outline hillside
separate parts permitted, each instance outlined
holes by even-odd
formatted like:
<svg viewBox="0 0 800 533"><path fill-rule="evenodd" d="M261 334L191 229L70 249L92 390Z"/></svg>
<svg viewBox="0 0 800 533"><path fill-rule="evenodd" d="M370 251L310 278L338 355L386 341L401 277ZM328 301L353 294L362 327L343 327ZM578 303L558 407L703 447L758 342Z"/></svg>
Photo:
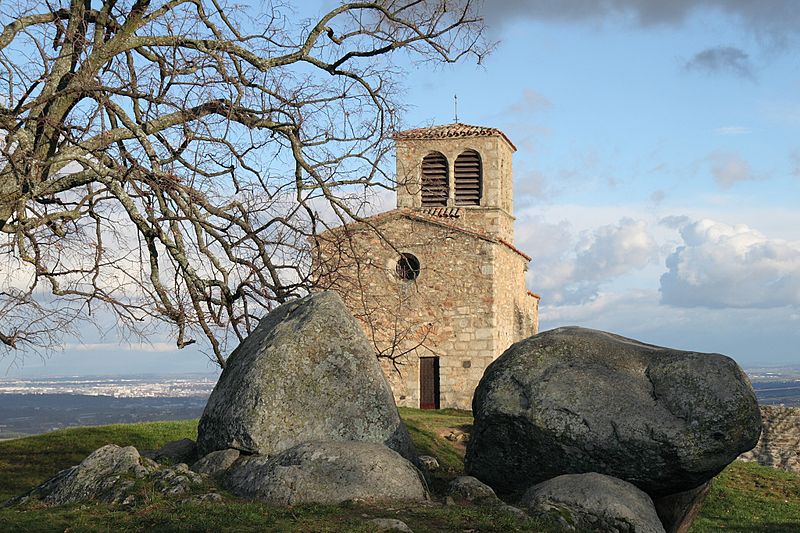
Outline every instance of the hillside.
<svg viewBox="0 0 800 533"><path fill-rule="evenodd" d="M0 531L144 531L371 531L375 528L366 522L371 518L400 518L417 533L429 531L552 531L531 520L520 520L487 508L442 505L440 501L428 505L381 507L357 504L346 506L300 506L285 510L229 496L225 504L196 502L182 503L180 497L170 498L152 494L141 503L129 508L102 505L66 506L52 509L36 508L0 510ZM62 430L38 436L0 442L0 501L24 492L62 469L77 463L93 450L105 444L133 445L142 450L153 449L171 440L196 437L196 420L91 427ZM737 462L720 475L692 532L740 531L795 532L800 530L800 476L753 464ZM468 432L471 421L470 413L450 410L436 412L400 409L420 453L436 456L442 467L433 480L434 492L463 471L463 433Z"/></svg>

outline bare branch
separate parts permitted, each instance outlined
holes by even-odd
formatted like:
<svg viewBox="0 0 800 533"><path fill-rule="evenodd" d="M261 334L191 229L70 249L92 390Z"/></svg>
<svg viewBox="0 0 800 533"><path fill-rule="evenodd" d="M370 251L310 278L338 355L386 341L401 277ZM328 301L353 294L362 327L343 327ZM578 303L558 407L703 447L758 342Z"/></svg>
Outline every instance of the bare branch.
<svg viewBox="0 0 800 533"><path fill-rule="evenodd" d="M0 348L17 353L58 345L68 326L94 320L99 308L110 313L128 334L140 334L157 323L170 325L179 348L201 340L212 359L223 366L231 344L245 337L269 309L312 288L311 251L316 233L332 225L359 219L359 204L369 186L392 188L392 175L384 169L392 134L399 126L401 72L392 58L404 52L413 60L451 62L472 53L478 60L489 50L474 0L388 0L344 2L315 21L298 23L283 4L266 4L260 13L219 0L4 0L0 6L0 240Z"/></svg>

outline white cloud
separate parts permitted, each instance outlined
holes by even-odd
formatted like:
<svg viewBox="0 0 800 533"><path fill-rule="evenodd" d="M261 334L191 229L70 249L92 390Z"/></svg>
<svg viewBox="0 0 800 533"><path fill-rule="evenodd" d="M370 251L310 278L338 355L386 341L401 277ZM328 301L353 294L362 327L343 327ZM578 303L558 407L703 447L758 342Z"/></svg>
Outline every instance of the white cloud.
<svg viewBox="0 0 800 533"><path fill-rule="evenodd" d="M737 154L728 152L717 151L709 155L708 160L711 166L711 172L718 184L724 188L728 188L738 182L744 181L761 179L761 177L755 174L747 161Z"/></svg>
<svg viewBox="0 0 800 533"><path fill-rule="evenodd" d="M683 242L666 260L668 270L660 279L662 302L673 306L696 307L767 308L794 305L800 305L800 242L772 239L746 225L731 225L706 219L687 223L681 227L680 232Z"/></svg>
<svg viewBox="0 0 800 533"><path fill-rule="evenodd" d="M660 205L664 201L668 194L664 191L659 189L655 191L651 194L649 198L652 203L656 205Z"/></svg>
<svg viewBox="0 0 800 533"><path fill-rule="evenodd" d="M95 351L120 352L118 351L129 352L160 353L178 352L179 350L174 342L132 343L123 343L105 342L103 343L68 343L61 347L65 350L88 351Z"/></svg>
<svg viewBox="0 0 800 533"><path fill-rule="evenodd" d="M540 311L540 323L542 330L568 325L576 325L608 331L649 343L686 350L721 353L731 356L744 366L757 366L765 364L796 364L800 361L796 347L800 342L800 330L796 319L783 308L761 309L723 308L714 309L667 306L659 303L659 296L656 290L635 289L626 291L604 292L585 304L553 306L545 302Z"/></svg>
<svg viewBox="0 0 800 533"><path fill-rule="evenodd" d="M576 268L575 273L579 280L602 280L614 278L633 270L641 268L654 260L657 250L657 246L644 221L638 221L627 218L622 218L617 225L606 225L598 228L591 233L584 233L576 247Z"/></svg>
<svg viewBox="0 0 800 533"><path fill-rule="evenodd" d="M752 131L748 128L743 126L727 126L723 127L715 128L714 132L719 135L729 136L738 135L743 135L748 134Z"/></svg>
<svg viewBox="0 0 800 533"><path fill-rule="evenodd" d="M518 241L523 249L532 251L535 258L533 268L529 274L529 285L551 304L578 304L590 301L596 297L603 285L615 279L642 268L656 260L658 256L658 246L649 231L645 222L624 218L613 224L605 225L576 234L569 223L565 221L555 224L547 222L539 217L522 224Z"/></svg>
<svg viewBox="0 0 800 533"><path fill-rule="evenodd" d="M547 109L552 107L551 101L544 95L532 89L528 88L523 91L522 97L508 108L508 113L514 115L524 114L543 109Z"/></svg>
<svg viewBox="0 0 800 533"><path fill-rule="evenodd" d="M744 51L736 47L724 46L719 46L706 49L699 52L689 61L684 66L685 70L701 71L712 74L719 73L730 73L743 78L754 80L753 68L750 62L749 55Z"/></svg>
<svg viewBox="0 0 800 533"><path fill-rule="evenodd" d="M531 202L551 198L552 192L548 180L543 173L535 169L528 169L524 163L520 163L514 171L514 188L515 202L518 204L526 204Z"/></svg>
<svg viewBox="0 0 800 533"><path fill-rule="evenodd" d="M757 35L765 37L775 44L783 44L796 35L800 16L795 0L609 0L603 1L569 0L550 1L536 0L506 0L491 3L491 9L487 9L485 15L492 26L516 22L527 17L532 19L580 22L589 22L613 19L621 19L645 28L661 25L679 26L695 15L715 11L729 16Z"/></svg>

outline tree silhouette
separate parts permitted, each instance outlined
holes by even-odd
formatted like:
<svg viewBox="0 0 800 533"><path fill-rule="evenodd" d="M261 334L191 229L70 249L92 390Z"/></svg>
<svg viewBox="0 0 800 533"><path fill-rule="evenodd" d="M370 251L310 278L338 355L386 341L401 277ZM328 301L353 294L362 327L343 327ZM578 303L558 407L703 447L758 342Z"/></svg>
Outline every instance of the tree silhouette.
<svg viewBox="0 0 800 533"><path fill-rule="evenodd" d="M224 367L228 341L242 339L274 305L302 293L309 288L312 238L326 223L323 210L336 222L359 218L351 198L368 186L391 187L392 176L383 169L400 108L396 54L404 51L413 61L454 62L470 54L480 60L489 48L473 0L390 0L343 3L315 20L298 20L290 6L273 1L254 10L215 0L4 0L0 6L0 254L0 345L10 354L56 346L64 334L95 318L98 307L111 312L122 332L142 335L151 324L166 323L173 327L179 348L205 338L213 358Z"/></svg>

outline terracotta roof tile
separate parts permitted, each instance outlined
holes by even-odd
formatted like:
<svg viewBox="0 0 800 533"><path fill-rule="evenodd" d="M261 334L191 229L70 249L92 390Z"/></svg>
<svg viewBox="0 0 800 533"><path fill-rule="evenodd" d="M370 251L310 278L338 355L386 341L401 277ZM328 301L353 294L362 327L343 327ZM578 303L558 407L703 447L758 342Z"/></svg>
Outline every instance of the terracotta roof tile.
<svg viewBox="0 0 800 533"><path fill-rule="evenodd" d="M460 232L487 241L501 244L528 261L532 261L532 258L508 242L479 230L465 227L461 225L445 221L444 218L458 218L450 216L444 216L427 212L423 210L406 208L396 208L396 209L370 216L358 221L351 222L347 224L327 229L319 234L319 237L329 232L335 233L352 230L364 225L368 227L373 226L390 219L401 217L426 222Z"/></svg>
<svg viewBox="0 0 800 533"><path fill-rule="evenodd" d="M499 136L506 140L511 147L516 151L516 147L504 133L496 128L469 125L460 123L455 123L451 124L441 125L406 130L395 133L394 140L414 140L437 139L468 137L492 137Z"/></svg>
<svg viewBox="0 0 800 533"><path fill-rule="evenodd" d="M502 239L498 239L499 242L507 247L524 258L528 261L531 261L532 258L517 248L512 244Z"/></svg>

